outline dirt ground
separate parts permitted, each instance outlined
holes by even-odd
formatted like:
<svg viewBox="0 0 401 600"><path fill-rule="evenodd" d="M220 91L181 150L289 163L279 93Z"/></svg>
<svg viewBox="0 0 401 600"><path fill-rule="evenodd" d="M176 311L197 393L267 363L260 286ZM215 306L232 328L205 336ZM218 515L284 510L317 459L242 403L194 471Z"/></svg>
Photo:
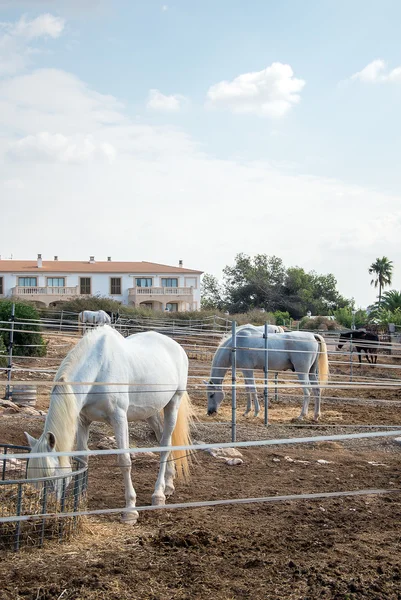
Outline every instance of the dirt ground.
<svg viewBox="0 0 401 600"><path fill-rule="evenodd" d="M49 540L43 549L25 549L17 554L3 553L0 557L0 600L98 600L166 600L303 599L401 599L400 531L401 491L400 447L390 437L373 440L316 443L241 449L244 462L238 466L228 466L204 452L196 453L190 482L177 482L174 502L372 489L393 490L385 494L323 499L248 504L203 508L142 512L136 526L122 525L118 515L86 518L83 533L64 545ZM263 427L263 417L243 418L244 397L239 394L237 439L271 439L358 432L371 424L400 425L401 383L400 388L367 390L329 390L323 403L321 424L317 428L310 422L300 425L290 421L300 412L300 392L280 392L278 401L271 395L269 427ZM207 373L207 365L199 360L191 360L191 394L199 421L194 424L193 437L197 441L216 442L230 441L230 401L228 396L219 415L211 419L205 416L205 395L201 381ZM90 460L88 498L89 509L124 506L121 474L112 457L97 457ZM24 429L34 435L42 433L44 417L19 414L4 414L0 418L0 441L24 444ZM138 456L133 458L133 481L136 488L138 505L149 505L158 467L157 457ZM145 424L131 424L130 429L132 446L155 445L154 437ZM389 371L384 368L363 367L355 377L386 379ZM97 424L92 427L90 446L95 449L102 436L113 434L106 425ZM350 371L342 365L334 365L331 372L345 380ZM45 411L48 405L48 394L41 393L37 406ZM55 366L66 351L66 347L52 350ZM381 363L389 362L389 357L381 357ZM395 368L392 378L400 376Z"/></svg>

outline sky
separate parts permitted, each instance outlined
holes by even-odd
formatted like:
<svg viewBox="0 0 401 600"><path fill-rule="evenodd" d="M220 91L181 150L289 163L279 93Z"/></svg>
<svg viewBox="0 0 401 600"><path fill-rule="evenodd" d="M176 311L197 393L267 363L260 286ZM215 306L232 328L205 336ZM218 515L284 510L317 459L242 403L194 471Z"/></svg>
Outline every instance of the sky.
<svg viewBox="0 0 401 600"><path fill-rule="evenodd" d="M35 259L38 252L46 259L85 260L92 254L98 260L148 261L176 265L181 258L184 266L221 276L223 267L234 263L236 253L277 255L286 265L335 274L341 294L355 298L357 306L371 305L378 293L370 286L369 265L383 255L394 262L393 288L401 290L401 43L399 39L401 4L398 0L279 0L173 0L0 0L0 254L2 258Z"/></svg>

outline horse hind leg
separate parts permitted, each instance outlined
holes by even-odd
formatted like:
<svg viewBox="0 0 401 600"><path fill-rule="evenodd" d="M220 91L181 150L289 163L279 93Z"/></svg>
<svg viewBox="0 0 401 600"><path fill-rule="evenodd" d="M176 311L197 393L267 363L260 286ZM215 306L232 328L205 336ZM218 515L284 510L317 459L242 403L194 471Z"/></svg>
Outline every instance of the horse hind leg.
<svg viewBox="0 0 401 600"><path fill-rule="evenodd" d="M173 495L175 489L174 484L174 480L176 473L174 460L170 458L166 461L165 484L165 488L164 492L166 497ZM158 443L160 443L162 437L163 431L163 421L159 412L157 414L152 416L147 419L147 422L154 432L157 439Z"/></svg>
<svg viewBox="0 0 401 600"><path fill-rule="evenodd" d="M314 415L314 421L318 421L321 415L321 409L320 411L321 403L321 389L320 389L318 376L316 370L309 373L309 378L311 385L311 389L313 394L315 398Z"/></svg>
<svg viewBox="0 0 401 600"><path fill-rule="evenodd" d="M298 378L301 384L303 391L303 404L300 415L297 420L303 420L308 414L308 410L310 398L310 382L308 373L304 373L298 372Z"/></svg>
<svg viewBox="0 0 401 600"><path fill-rule="evenodd" d="M174 465L174 460L169 460L171 453L170 451L160 451L160 464L158 477L155 486L154 492L152 496L152 505L165 505L166 495L171 495L174 490L174 486L171 480L172 470L171 465ZM164 409L164 423L162 436L160 442L160 446L171 446L172 438L172 434L176 426L180 399L182 394L176 393ZM166 485L167 473L169 476L168 486ZM175 467L174 472L175 475Z"/></svg>

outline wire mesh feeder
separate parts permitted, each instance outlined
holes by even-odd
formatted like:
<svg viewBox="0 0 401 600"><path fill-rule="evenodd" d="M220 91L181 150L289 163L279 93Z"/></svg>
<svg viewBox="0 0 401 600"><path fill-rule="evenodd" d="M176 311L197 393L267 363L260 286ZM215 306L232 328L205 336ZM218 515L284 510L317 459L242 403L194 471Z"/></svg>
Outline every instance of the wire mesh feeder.
<svg viewBox="0 0 401 600"><path fill-rule="evenodd" d="M12 550L17 551L23 546L34 546L41 547L46 539L57 539L61 541L66 541L79 531L82 525L82 519L79 515L60 517L61 513L77 512L86 508L87 466L83 460L78 458L73 458L71 471L61 476L33 479L26 479L26 472L29 451L29 447L0 443L0 550ZM6 457L8 453L27 453L27 459L18 460ZM18 517L32 516L27 520L18 520ZM56 489L60 490L56 497Z"/></svg>

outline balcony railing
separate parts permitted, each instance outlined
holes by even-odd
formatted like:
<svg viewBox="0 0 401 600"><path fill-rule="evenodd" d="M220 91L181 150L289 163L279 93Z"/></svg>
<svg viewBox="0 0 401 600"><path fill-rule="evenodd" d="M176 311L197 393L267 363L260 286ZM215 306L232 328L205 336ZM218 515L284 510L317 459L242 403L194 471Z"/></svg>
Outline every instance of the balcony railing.
<svg viewBox="0 0 401 600"><path fill-rule="evenodd" d="M26 286L17 286L11 289L14 296L27 296L48 295L67 296L78 295L78 287L70 287L46 286L42 287L34 286L36 287Z"/></svg>
<svg viewBox="0 0 401 600"><path fill-rule="evenodd" d="M129 289L129 295L151 296L155 295L174 296L193 296L193 287L134 287Z"/></svg>

